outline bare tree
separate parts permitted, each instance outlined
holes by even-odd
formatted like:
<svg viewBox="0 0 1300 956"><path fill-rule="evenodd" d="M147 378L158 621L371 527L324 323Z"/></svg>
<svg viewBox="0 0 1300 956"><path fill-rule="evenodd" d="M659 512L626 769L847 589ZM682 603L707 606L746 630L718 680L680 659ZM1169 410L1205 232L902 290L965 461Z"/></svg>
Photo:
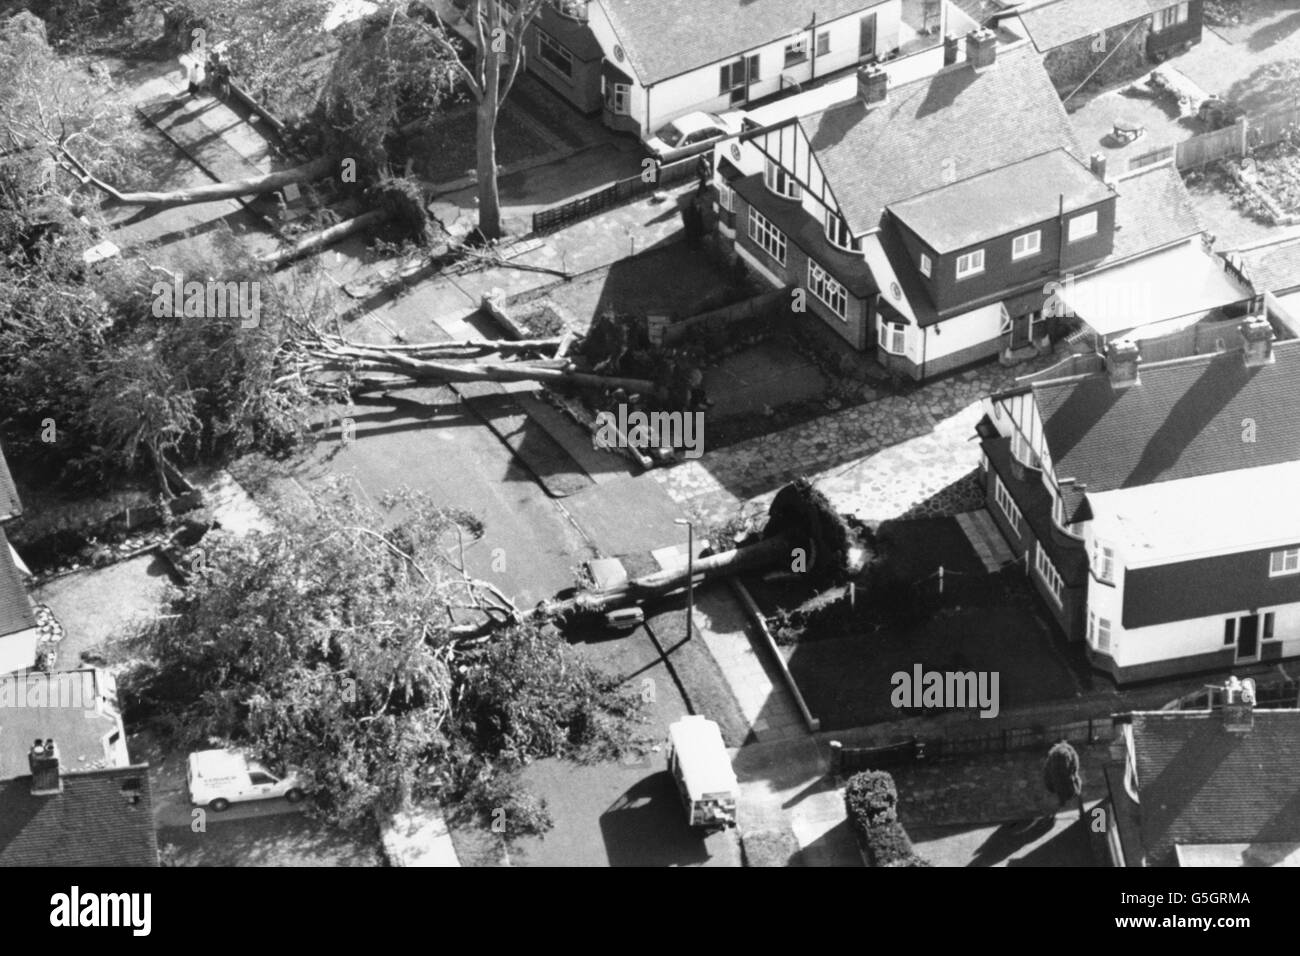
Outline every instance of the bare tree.
<svg viewBox="0 0 1300 956"><path fill-rule="evenodd" d="M503 236L498 185L495 134L501 107L513 86L526 57L524 34L547 0L519 0L509 5L503 0L472 0L465 16L476 32L473 68L456 58L457 69L477 104L476 140L479 217L479 232L488 240ZM455 55L454 47L443 37L446 49Z"/></svg>

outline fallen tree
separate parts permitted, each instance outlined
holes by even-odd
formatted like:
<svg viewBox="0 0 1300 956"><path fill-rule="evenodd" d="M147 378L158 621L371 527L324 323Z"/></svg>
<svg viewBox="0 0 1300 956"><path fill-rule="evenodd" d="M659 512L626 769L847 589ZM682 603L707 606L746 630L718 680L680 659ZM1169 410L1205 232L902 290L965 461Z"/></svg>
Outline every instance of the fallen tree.
<svg viewBox="0 0 1300 956"><path fill-rule="evenodd" d="M113 204L137 205L160 209L184 205L216 201L273 192L292 184L309 183L325 176L338 165L332 158L322 157L289 170L228 182L171 191L138 191L124 192L96 176L64 146L59 146L52 154L57 164L84 184L93 186L108 196Z"/></svg>

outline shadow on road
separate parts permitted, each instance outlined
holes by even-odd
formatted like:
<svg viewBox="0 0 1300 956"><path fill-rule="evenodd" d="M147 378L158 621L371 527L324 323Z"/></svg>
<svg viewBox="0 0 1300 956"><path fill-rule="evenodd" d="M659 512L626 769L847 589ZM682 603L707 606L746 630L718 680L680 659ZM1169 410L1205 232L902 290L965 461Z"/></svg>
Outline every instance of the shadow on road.
<svg viewBox="0 0 1300 956"><path fill-rule="evenodd" d="M642 780L626 791L599 818L610 866L685 866L705 864L711 857L704 834L687 825L685 814L675 783L668 771L661 771Z"/></svg>

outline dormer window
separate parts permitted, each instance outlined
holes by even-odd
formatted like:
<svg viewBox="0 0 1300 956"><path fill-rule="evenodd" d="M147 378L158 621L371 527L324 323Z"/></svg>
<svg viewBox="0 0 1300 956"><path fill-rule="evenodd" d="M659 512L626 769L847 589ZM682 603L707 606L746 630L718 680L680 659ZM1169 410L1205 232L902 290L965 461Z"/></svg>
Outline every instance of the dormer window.
<svg viewBox="0 0 1300 956"><path fill-rule="evenodd" d="M957 258L956 269L956 276L959 280L982 273L985 267L985 257L983 248L962 255Z"/></svg>
<svg viewBox="0 0 1300 956"><path fill-rule="evenodd" d="M764 181L770 191L784 198L798 200L802 194L798 183L789 172L775 162L768 160L765 169Z"/></svg>
<svg viewBox="0 0 1300 956"><path fill-rule="evenodd" d="M930 278L932 271L932 258L927 254L921 252L919 262L919 270L923 276Z"/></svg>
<svg viewBox="0 0 1300 956"><path fill-rule="evenodd" d="M1012 457L1027 468L1037 469L1041 467L1039 459L1028 440L1018 430L1013 433L1011 447Z"/></svg>
<svg viewBox="0 0 1300 956"><path fill-rule="evenodd" d="M828 241L839 249L850 252L860 252L860 241L853 237L846 222L833 212L829 210L826 214L826 234Z"/></svg>
<svg viewBox="0 0 1300 956"><path fill-rule="evenodd" d="M1060 495L1056 494L1053 501L1053 520L1057 527L1066 534L1075 538L1080 538L1079 527L1077 523L1067 523L1064 500Z"/></svg>
<svg viewBox="0 0 1300 956"><path fill-rule="evenodd" d="M1021 259L1038 254L1041 250L1041 229L1018 236L1013 241L1012 260Z"/></svg>

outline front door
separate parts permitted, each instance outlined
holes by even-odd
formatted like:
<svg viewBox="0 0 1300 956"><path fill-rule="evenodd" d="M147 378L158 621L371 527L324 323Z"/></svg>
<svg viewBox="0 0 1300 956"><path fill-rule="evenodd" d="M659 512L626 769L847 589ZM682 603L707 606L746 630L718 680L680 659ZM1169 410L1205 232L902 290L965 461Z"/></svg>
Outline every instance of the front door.
<svg viewBox="0 0 1300 956"><path fill-rule="evenodd" d="M1027 345L1031 342L1032 322L1033 317L1031 313L1013 317L1010 345L1012 349L1017 349Z"/></svg>
<svg viewBox="0 0 1300 956"><path fill-rule="evenodd" d="M876 56L876 13L871 13L862 17L860 24L860 60L871 59Z"/></svg>
<svg viewBox="0 0 1300 956"><path fill-rule="evenodd" d="M1259 620L1259 614L1252 614L1238 618L1236 660L1239 662L1257 660L1259 649L1258 642Z"/></svg>

